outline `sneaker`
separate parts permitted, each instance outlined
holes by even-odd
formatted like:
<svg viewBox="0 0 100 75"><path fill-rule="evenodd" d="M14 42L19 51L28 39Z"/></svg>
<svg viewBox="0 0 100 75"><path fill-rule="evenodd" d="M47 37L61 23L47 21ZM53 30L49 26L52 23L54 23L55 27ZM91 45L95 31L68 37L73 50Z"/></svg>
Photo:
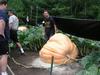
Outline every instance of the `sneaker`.
<svg viewBox="0 0 100 75"><path fill-rule="evenodd" d="M21 55L25 56L26 54L25 53L21 53Z"/></svg>

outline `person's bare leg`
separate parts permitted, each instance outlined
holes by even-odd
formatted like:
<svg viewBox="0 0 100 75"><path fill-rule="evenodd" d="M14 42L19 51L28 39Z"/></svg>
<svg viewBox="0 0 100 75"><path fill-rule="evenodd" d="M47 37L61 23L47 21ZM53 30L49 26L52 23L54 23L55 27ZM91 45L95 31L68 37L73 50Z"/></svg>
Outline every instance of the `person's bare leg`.
<svg viewBox="0 0 100 75"><path fill-rule="evenodd" d="M4 54L6 55L2 55L0 61L0 71L1 75L8 75L6 71L7 69L7 63L8 55Z"/></svg>
<svg viewBox="0 0 100 75"><path fill-rule="evenodd" d="M0 72L1 74L0 75L8 75L6 71L7 67L7 61L8 55L4 54L6 55L1 55L0 58ZM2 18L0 21L0 36L1 34L4 38L5 37L4 33L5 27L5 22Z"/></svg>
<svg viewBox="0 0 100 75"><path fill-rule="evenodd" d="M1 68L2 64L1 66L1 60L2 56L0 56L0 74L2 72Z"/></svg>
<svg viewBox="0 0 100 75"><path fill-rule="evenodd" d="M17 45L20 49L22 54L24 54L24 51L20 43L18 42L16 43Z"/></svg>

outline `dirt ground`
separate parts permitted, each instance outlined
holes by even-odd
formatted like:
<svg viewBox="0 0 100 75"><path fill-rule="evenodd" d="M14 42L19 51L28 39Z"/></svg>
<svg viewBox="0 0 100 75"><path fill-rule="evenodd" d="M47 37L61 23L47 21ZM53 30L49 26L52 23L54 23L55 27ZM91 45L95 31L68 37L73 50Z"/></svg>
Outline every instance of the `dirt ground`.
<svg viewBox="0 0 100 75"><path fill-rule="evenodd" d="M28 64L29 65L32 61L34 59L38 56L38 54L33 52L28 52L28 51L24 54L26 55L21 55L19 51L12 51L11 56L9 59L9 65L12 70L15 74L16 75L50 75L50 72L49 71L45 69L35 68L26 68L22 66L18 65L17 65L12 61L11 57L14 57L15 60L20 63L26 65ZM10 74L9 73L9 75L10 75Z"/></svg>
<svg viewBox="0 0 100 75"><path fill-rule="evenodd" d="M16 75L50 75L50 67L49 69L47 68L40 68L36 67L26 68L22 66L15 64L15 63L11 58L12 57L19 63L23 64L24 65L28 66L32 65L32 62L38 57L39 57L38 53L29 51L26 51L25 55L21 55L19 51L15 50L13 51L11 51L10 56L11 56L9 59L9 65L12 70L15 74ZM75 75L75 73L79 71L81 67L80 66L78 63L75 63L71 64L67 65L69 64L65 65L63 65L56 67L53 68L53 74L51 75ZM41 64L36 62L36 64L35 62L36 66L39 64ZM11 75L10 73L9 75Z"/></svg>

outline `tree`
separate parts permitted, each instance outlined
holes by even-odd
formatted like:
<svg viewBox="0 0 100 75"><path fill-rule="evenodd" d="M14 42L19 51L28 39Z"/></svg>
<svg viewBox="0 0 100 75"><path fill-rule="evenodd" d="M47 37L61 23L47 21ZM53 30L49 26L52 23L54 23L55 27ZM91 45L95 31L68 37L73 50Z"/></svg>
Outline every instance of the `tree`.
<svg viewBox="0 0 100 75"><path fill-rule="evenodd" d="M95 19L99 19L100 17L100 8L99 10L100 6L100 0L51 0L53 1L49 0L14 0L16 1L12 0L9 0L9 7L15 9L18 15L18 16L22 17L26 17L27 15L31 18L35 19L37 14L38 16L38 18L42 18L42 12L44 9L48 9L50 14L54 16L58 16L68 18L68 17L81 18L86 18Z"/></svg>
<svg viewBox="0 0 100 75"><path fill-rule="evenodd" d="M22 1L20 0L9 0L8 3L9 10L10 9L16 10L15 11L18 17L24 17L26 12L25 11L25 7Z"/></svg>

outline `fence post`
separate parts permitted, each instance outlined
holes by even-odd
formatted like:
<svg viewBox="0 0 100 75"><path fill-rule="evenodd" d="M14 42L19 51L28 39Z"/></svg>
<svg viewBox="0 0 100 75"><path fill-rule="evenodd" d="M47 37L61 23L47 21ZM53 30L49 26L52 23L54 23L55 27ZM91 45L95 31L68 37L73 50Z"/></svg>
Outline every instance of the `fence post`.
<svg viewBox="0 0 100 75"><path fill-rule="evenodd" d="M52 75L53 67L54 60L54 56L52 56L51 61L51 66L50 71L50 75Z"/></svg>

